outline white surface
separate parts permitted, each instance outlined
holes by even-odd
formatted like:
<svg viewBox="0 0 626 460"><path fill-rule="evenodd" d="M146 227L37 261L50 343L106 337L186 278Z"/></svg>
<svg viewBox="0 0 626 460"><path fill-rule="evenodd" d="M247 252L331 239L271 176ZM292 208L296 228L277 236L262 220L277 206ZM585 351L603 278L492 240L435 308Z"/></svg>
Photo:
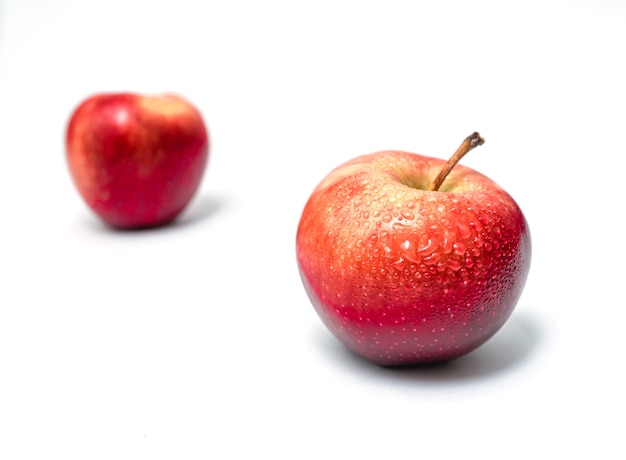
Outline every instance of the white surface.
<svg viewBox="0 0 626 460"><path fill-rule="evenodd" d="M623 458L624 360L624 196L619 161L624 152L626 8L618 1L445 2L283 1L142 1L0 0L0 459L413 458ZM299 214L309 193L327 171L355 155L383 149L402 149L446 158L471 131L478 129L488 142L463 161L503 185L521 205L531 226L534 248L530 278L516 312L498 335L477 351L446 366L396 371L374 367L349 355L324 328L307 300L295 266L294 241ZM64 126L73 108L91 93L116 90L180 92L201 107L213 140L210 163L200 193L174 227L136 233L111 232L98 223L83 205L67 173L63 149Z"/></svg>

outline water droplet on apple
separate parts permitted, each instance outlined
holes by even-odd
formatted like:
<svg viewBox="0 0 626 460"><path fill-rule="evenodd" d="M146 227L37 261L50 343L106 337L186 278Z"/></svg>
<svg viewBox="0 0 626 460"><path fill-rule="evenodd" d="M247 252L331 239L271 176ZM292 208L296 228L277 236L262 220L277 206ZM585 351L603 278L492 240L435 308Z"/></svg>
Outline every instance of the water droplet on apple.
<svg viewBox="0 0 626 460"><path fill-rule="evenodd" d="M477 220L475 221L471 221L470 224L471 227L475 229L474 230L478 232L482 231L483 227L481 223Z"/></svg>
<svg viewBox="0 0 626 460"><path fill-rule="evenodd" d="M409 211L403 211L401 215L407 220L411 221L415 219L415 214Z"/></svg>
<svg viewBox="0 0 626 460"><path fill-rule="evenodd" d="M485 257L483 262L484 266L484 268L486 271L490 269L492 266L492 258L489 254L485 254Z"/></svg>
<svg viewBox="0 0 626 460"><path fill-rule="evenodd" d="M425 245L421 246L417 249L417 254L429 253L435 250L437 246L437 242L433 238L429 238L426 243Z"/></svg>
<svg viewBox="0 0 626 460"><path fill-rule="evenodd" d="M450 269L454 271L458 271L462 266L460 262L458 260L454 259L449 259L447 263L447 265Z"/></svg>
<svg viewBox="0 0 626 460"><path fill-rule="evenodd" d="M448 232L444 232L442 241L441 245L441 249L443 253L447 254L451 252L453 248L453 244L452 241L451 236Z"/></svg>
<svg viewBox="0 0 626 460"><path fill-rule="evenodd" d="M430 225L429 229L432 234L438 235L442 233L443 231L442 227L440 225L436 224L431 224L433 225Z"/></svg>
<svg viewBox="0 0 626 460"><path fill-rule="evenodd" d="M456 225L459 233L459 235L462 239L466 239L470 237L472 233L470 228L468 226L463 223L459 222L458 221Z"/></svg>
<svg viewBox="0 0 626 460"><path fill-rule="evenodd" d="M441 256L439 253L435 252L423 258L423 263L427 265L434 265L439 260Z"/></svg>

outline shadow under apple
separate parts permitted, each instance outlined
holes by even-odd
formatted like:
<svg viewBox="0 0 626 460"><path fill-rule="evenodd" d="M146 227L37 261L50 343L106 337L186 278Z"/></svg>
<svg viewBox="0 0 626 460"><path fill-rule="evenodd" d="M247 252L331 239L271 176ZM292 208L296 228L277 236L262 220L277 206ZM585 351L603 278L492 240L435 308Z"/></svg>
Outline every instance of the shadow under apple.
<svg viewBox="0 0 626 460"><path fill-rule="evenodd" d="M349 366L355 371L377 377L391 378L395 380L426 383L454 383L471 380L477 380L505 373L519 367L533 355L542 340L542 330L536 318L529 314L522 311L515 312L505 324L493 337L480 347L464 356L447 362L431 364L397 367L386 367L373 364L350 351L341 344L328 332L325 337L322 344L328 354L332 354L340 364Z"/></svg>
<svg viewBox="0 0 626 460"><path fill-rule="evenodd" d="M169 226L176 227L187 226L192 225L213 217L216 214L226 205L228 200L225 196L212 194L210 195L206 194L197 197L182 213L176 220L169 224Z"/></svg>

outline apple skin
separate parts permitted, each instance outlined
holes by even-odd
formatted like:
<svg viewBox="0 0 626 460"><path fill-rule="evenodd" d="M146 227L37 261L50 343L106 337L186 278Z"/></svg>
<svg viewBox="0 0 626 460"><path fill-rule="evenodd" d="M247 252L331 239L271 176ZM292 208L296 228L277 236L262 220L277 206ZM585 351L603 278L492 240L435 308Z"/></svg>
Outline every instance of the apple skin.
<svg viewBox="0 0 626 460"><path fill-rule="evenodd" d="M209 153L208 131L200 113L190 102L175 94L149 95L127 93L95 94L85 100L71 114L66 133L66 157L72 178L80 194L88 206L108 225L122 229L152 227L167 224L176 218L188 204L197 190L205 171Z"/></svg>
<svg viewBox="0 0 626 460"><path fill-rule="evenodd" d="M519 206L509 194L487 177L463 165L457 165L447 177L439 191L428 191L428 186L445 164L443 160L401 151L383 151L354 158L329 173L313 191L305 206L297 229L296 244L297 263L305 289L317 313L328 328L347 348L371 362L386 366L397 366L446 361L465 355L483 344L496 333L510 316L521 294L529 272L531 257L531 240L527 222Z"/></svg>

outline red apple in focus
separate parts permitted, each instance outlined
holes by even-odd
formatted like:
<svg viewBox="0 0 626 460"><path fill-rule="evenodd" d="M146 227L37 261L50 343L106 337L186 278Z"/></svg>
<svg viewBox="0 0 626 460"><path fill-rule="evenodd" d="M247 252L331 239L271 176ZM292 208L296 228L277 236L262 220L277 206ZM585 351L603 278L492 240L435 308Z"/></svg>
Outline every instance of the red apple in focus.
<svg viewBox="0 0 626 460"><path fill-rule="evenodd" d="M179 96L171 94L151 96L126 93L116 94L98 94L87 99L79 105L70 118L66 134L66 153L71 175L80 194L89 207L105 222L111 226L124 229L151 227L165 224L176 218L190 201L197 190L203 176L208 158L209 146L208 132L200 113L192 104Z"/></svg>
<svg viewBox="0 0 626 460"><path fill-rule="evenodd" d="M297 231L296 243L297 261L304 287L316 311L330 331L353 352L375 363L387 366L406 365L451 360L476 349L496 333L510 316L523 290L531 262L531 241L527 222L519 206L509 194L486 176L456 163L468 151L484 142L477 132L467 138L448 162L438 159L400 151L383 151L354 158L330 172L314 190L304 208Z"/></svg>

